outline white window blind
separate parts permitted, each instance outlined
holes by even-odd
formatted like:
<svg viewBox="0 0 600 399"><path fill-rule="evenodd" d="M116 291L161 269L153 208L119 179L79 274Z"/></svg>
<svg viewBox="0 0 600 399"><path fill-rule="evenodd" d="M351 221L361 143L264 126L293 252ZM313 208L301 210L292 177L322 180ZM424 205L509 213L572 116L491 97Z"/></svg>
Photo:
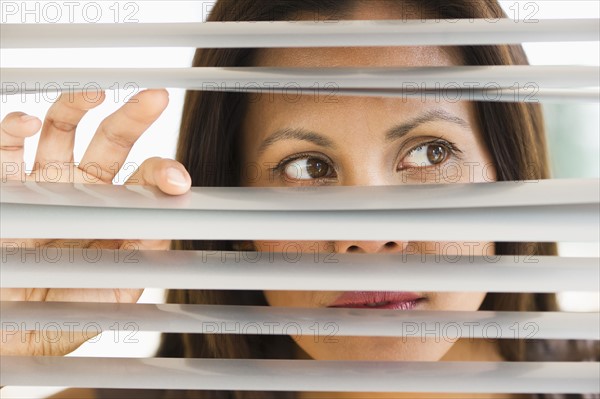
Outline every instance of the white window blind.
<svg viewBox="0 0 600 399"><path fill-rule="evenodd" d="M147 187L2 181L0 212L3 238L39 238L247 240L266 239L295 240L404 240L573 241L598 242L600 238L600 180L583 178L475 184L297 189L194 188L184 196L172 198ZM288 290L403 290L517 292L600 291L599 257L495 256L493 262L478 256L438 260L432 255L336 255L337 263L316 263L311 253L291 264L281 253L266 261L246 252L227 257L216 251L138 251L137 263L115 261L115 251L101 250L101 260L90 267L82 249L72 249L69 257L33 259L22 247L2 247L1 288L124 288ZM381 392L600 393L600 365L596 362L380 362L288 360L178 359L157 358L141 359L4 356L0 368L1 385L117 388ZM87 24L51 25L1 25L1 48L57 48L138 46L209 47L299 47L326 46L473 45L561 41L598 41L600 20L556 20L516 25L509 20L412 23L408 21L344 21L336 24L311 22L99 25ZM204 82L215 82L220 90L254 91L234 84L298 83L303 90L313 90L314 83L335 82L341 95L418 96L439 92L438 83L456 83L458 92L470 94L473 100L491 100L489 90L471 88L468 82L497 82L501 95L491 101L530 101L532 97L514 96L511 87L534 81L539 85L535 101L598 101L600 86L598 66L462 66L426 68L348 68L304 70L291 68L141 68L129 69L45 68L2 68L2 85L2 96L34 92L49 82L57 83L56 90L69 89L69 81L95 81L103 88L132 81L144 87L174 87L198 90L216 90ZM460 312L382 311L375 315L367 309L287 309L209 305L1 302L1 321L28 329L44 323L96 322L104 329L129 320L145 331L206 333L211 323L297 323L306 332L315 321L337 323L339 335L372 336L405 336L405 323L452 323L458 326L458 336L485 337L485 330L468 328L481 320L499 325L499 338L525 337L527 329L515 331L513 326L536 322L538 339L600 339L599 312ZM282 329L259 333L286 334ZM407 81L417 82L417 88L405 86Z"/></svg>

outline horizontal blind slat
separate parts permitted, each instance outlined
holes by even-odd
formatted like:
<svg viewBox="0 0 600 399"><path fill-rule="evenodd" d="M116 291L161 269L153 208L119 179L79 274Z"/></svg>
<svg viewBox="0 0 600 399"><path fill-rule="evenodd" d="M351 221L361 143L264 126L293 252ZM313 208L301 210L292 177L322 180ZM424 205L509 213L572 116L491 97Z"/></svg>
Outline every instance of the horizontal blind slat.
<svg viewBox="0 0 600 399"><path fill-rule="evenodd" d="M1 24L0 45L4 48L52 48L103 47L192 47L198 48L293 47L434 45L475 45L532 42L598 41L599 29L598 19L570 19L515 21L511 19L463 19L457 20L432 19L428 20L344 21L282 21L183 23L106 24Z"/></svg>
<svg viewBox="0 0 600 399"><path fill-rule="evenodd" d="M170 196L153 187L134 185L111 185L8 181L0 183L0 203L120 208L150 208L192 210L267 211L376 210L442 209L484 207L530 206L581 204L596 204L600 202L600 179L545 179L525 181L504 181L485 183L421 184L406 184L378 186L278 187L192 187L189 193L179 196Z"/></svg>
<svg viewBox="0 0 600 399"><path fill-rule="evenodd" d="M140 288L269 290L406 291L525 292L600 291L600 271L598 258L568 258L549 256L503 256L475 257L469 252L456 257L442 247L438 248L440 255L426 254L334 254L307 252L282 253L282 248L273 247L273 252L188 251L113 250L83 249L75 247L28 250L9 243L2 248L2 276L0 283L2 288ZM469 251L478 249L473 245Z"/></svg>
<svg viewBox="0 0 600 399"><path fill-rule="evenodd" d="M154 331L178 333L260 334L275 335L313 336L316 341L327 343L336 343L339 336L376 336L412 338L427 337L453 342L456 338L517 339L575 339L600 340L600 314L596 312L581 313L551 312L442 311L320 308L309 309L262 306L204 305L176 304L150 304L59 302L5 302L0 302L2 327L10 335L18 336L25 330L54 331L92 331Z"/></svg>
<svg viewBox="0 0 600 399"><path fill-rule="evenodd" d="M0 380L3 385L91 387L104 388L177 389L284 391L393 392L470 392L509 393L597 393L600 368L598 362L404 362L287 360L143 358L133 359L68 357L30 357L11 356L2 358L0 365Z"/></svg>
<svg viewBox="0 0 600 399"><path fill-rule="evenodd" d="M587 88L600 86L600 79L597 66L558 66L494 65L488 66L415 67L323 68L227 67L163 68L2 68L2 95L11 95L28 92L67 90L90 90L133 87L163 87L199 90L225 89L236 92L243 92L245 87L269 91L275 87L297 96L301 92L311 94L317 88L329 95L337 89L401 89L406 91L425 90L435 90L489 88L496 89L518 87L524 90L528 87L543 88Z"/></svg>
<svg viewBox="0 0 600 399"><path fill-rule="evenodd" d="M498 207L444 210L438 209L347 211L271 211L187 211L177 210L44 206L9 204L0 204L0 210L3 226L3 236L12 238L69 239L76 237L83 239L185 239L208 240L346 240L459 241L540 241L591 242L600 240L600 209L594 204L531 207Z"/></svg>

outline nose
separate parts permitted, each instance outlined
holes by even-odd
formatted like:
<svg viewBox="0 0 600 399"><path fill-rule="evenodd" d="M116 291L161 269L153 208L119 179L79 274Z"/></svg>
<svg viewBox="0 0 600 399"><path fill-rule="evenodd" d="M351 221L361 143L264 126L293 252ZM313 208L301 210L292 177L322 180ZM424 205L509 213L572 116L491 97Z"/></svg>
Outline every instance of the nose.
<svg viewBox="0 0 600 399"><path fill-rule="evenodd" d="M405 251L409 241L337 241L335 245L337 253L401 253Z"/></svg>

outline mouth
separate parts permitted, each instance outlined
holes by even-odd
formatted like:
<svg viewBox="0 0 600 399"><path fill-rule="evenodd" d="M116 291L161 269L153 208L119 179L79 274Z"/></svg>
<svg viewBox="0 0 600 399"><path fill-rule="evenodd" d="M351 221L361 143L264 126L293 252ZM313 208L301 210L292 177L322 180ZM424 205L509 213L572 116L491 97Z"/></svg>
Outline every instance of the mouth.
<svg viewBox="0 0 600 399"><path fill-rule="evenodd" d="M327 307L344 308L357 308L380 309L387 309L408 310L413 309L427 300L425 296L412 292L346 292L339 297L331 304Z"/></svg>

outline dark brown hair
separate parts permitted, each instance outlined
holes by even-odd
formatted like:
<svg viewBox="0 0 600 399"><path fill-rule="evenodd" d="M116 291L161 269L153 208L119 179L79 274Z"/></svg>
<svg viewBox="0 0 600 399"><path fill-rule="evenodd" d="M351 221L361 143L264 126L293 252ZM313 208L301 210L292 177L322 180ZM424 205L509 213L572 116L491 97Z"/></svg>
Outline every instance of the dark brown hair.
<svg viewBox="0 0 600 399"><path fill-rule="evenodd" d="M188 91L186 95L177 156L191 174L194 186L240 186L241 157L237 145L241 123L249 99L245 93L202 91ZM548 163L543 120L539 104L527 103L475 102L476 112L485 143L491 154L497 173L497 180L549 179ZM158 357L235 358L292 358L295 343L289 336L206 334L163 334ZM343 19L355 4L352 0L221 0L214 7L208 21L245 21L290 20L309 13L321 18L327 17ZM411 12L423 10L422 18L504 18L504 14L497 2L488 0L421 0L417 1L379 0L395 7L413 6ZM581 351L576 341L532 341L500 339L501 356L510 361L537 360L583 360L589 349ZM261 291L169 290L168 303L268 305ZM557 311L555 294L533 293L488 293L480 309L485 310L524 311ZM528 63L521 45L465 46L459 49L466 65L523 65ZM192 66L207 67L251 66L256 49L197 49ZM294 393L190 391L164 392L164 398L294 398ZM530 254L541 255L557 255L555 243L523 243L497 242L496 253L502 255ZM174 243L174 248L186 250L232 250L233 241L180 241Z"/></svg>

